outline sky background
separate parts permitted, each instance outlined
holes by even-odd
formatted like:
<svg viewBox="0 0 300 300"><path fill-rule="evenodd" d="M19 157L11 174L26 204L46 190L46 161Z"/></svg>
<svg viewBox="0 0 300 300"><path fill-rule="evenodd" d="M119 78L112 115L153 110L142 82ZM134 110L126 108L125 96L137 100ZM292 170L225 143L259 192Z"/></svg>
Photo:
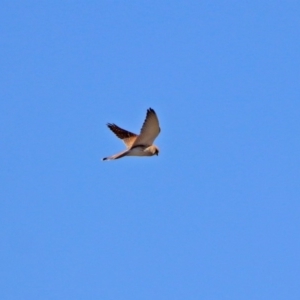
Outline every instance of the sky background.
<svg viewBox="0 0 300 300"><path fill-rule="evenodd" d="M185 299L290 299L300 299L300 183L300 17L300 1L2 1L0 13L0 247L0 296L1 300L96 299ZM128 158L104 162L100 159L125 149L123 145L105 125L108 121L138 134L149 106L155 110L160 120L161 132L156 141L161 155L149 158Z"/></svg>

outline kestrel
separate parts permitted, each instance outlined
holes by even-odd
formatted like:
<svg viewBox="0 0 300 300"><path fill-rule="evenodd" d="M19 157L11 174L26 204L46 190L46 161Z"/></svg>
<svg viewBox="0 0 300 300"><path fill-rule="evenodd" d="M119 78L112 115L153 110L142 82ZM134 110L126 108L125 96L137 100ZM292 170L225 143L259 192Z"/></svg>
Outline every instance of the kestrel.
<svg viewBox="0 0 300 300"><path fill-rule="evenodd" d="M139 135L133 133L123 129L114 124L107 123L108 128L113 131L116 136L123 140L127 148L127 149L117 154L107 157L103 158L103 160L113 160L121 158L127 156L151 156L159 154L159 150L157 146L153 144L154 141L160 132L159 122L157 116L155 112L151 107L147 111L146 117L142 127Z"/></svg>

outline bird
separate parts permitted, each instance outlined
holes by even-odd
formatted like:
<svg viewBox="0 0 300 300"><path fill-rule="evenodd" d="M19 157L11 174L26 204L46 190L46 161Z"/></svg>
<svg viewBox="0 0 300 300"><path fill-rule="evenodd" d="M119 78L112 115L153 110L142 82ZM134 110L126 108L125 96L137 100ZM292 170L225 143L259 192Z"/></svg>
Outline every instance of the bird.
<svg viewBox="0 0 300 300"><path fill-rule="evenodd" d="M155 112L152 108L147 109L146 117L143 124L139 135L123 129L112 123L107 123L108 128L119 138L123 141L127 149L119 153L106 157L102 159L103 161L108 160L112 160L119 159L126 156L151 156L159 154L159 148L155 145L153 143L156 138L159 134L161 130L159 124L158 118Z"/></svg>

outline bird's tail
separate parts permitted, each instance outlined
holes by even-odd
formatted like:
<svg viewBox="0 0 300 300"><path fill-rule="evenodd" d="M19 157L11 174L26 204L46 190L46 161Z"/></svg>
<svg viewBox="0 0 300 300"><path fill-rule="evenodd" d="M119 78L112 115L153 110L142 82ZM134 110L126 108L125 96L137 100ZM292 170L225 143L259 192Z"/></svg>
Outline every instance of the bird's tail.
<svg viewBox="0 0 300 300"><path fill-rule="evenodd" d="M129 150L126 150L122 152L108 157L106 157L102 159L103 161L106 160L113 160L121 158L127 155L128 151Z"/></svg>

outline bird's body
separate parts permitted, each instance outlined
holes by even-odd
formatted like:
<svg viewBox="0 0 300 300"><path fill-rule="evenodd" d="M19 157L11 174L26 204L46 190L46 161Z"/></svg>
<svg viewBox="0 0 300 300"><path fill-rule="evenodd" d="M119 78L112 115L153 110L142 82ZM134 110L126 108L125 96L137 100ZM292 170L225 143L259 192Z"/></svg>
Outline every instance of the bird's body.
<svg viewBox="0 0 300 300"><path fill-rule="evenodd" d="M114 124L107 123L107 125L116 135L118 137L123 140L127 148L127 149L120 153L107 157L103 158L103 160L113 160L121 158L127 156L149 156L158 155L159 151L158 147L152 143L160 132L159 122L156 114L153 109L149 108L147 112L146 118L142 127L140 135L137 135L133 133L123 129Z"/></svg>

